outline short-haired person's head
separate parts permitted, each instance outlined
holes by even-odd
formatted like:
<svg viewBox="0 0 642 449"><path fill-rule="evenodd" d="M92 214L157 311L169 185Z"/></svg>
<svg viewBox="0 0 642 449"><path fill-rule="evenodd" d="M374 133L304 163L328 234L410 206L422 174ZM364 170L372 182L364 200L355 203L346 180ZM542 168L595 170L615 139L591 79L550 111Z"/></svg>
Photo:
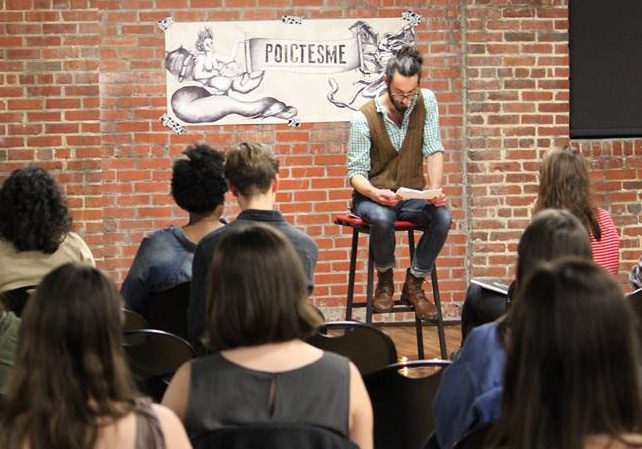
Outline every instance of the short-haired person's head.
<svg viewBox="0 0 642 449"><path fill-rule="evenodd" d="M564 258L537 267L527 279L514 306L514 321L507 353L502 414L497 430L498 447L529 449L552 448L583 449L586 436L603 434L619 440L625 434L642 432L642 399L640 392L638 349L635 315L614 278L587 259Z"/></svg>
<svg viewBox="0 0 642 449"><path fill-rule="evenodd" d="M226 181L223 174L224 170L225 158L223 153L214 149L207 145L201 144L188 147L183 153L187 157L179 159L174 162L171 186L171 193L178 206L191 213L198 214L211 213L224 202L225 194L228 189Z"/></svg>
<svg viewBox="0 0 642 449"><path fill-rule="evenodd" d="M114 283L98 270L90 266L70 263L60 266L45 276L28 302L22 318L17 354L4 405L0 417L0 447L10 447L2 444L13 438L20 442L28 442L29 447L58 449L74 447L92 447L104 418L118 418L132 410L136 394L125 362L121 340L122 326L122 301Z"/></svg>
<svg viewBox="0 0 642 449"><path fill-rule="evenodd" d="M44 169L36 167L28 167L14 170L3 184L0 190L0 236L13 244L18 251L39 251L49 254L54 253L65 238L71 227L71 219L62 192L52 176Z"/></svg>
<svg viewBox="0 0 642 449"><path fill-rule="evenodd" d="M532 221L523 233L518 244L518 255L516 277L518 286L540 262L552 261L562 256L577 256L591 259L591 247L589 237L581 223L574 215L567 211L560 209L545 209L535 215Z"/></svg>
<svg viewBox="0 0 642 449"><path fill-rule="evenodd" d="M247 197L263 194L268 192L279 171L279 163L269 146L259 143L241 143L238 147L227 153L225 168L225 176L232 188L237 190L242 196Z"/></svg>
<svg viewBox="0 0 642 449"><path fill-rule="evenodd" d="M215 250L208 277L207 320L204 342L210 349L217 351L239 347L281 342L307 337L312 334L319 320L307 303L308 294L306 278L301 260L290 241L277 229L263 224L254 224L235 227L222 239Z"/></svg>
<svg viewBox="0 0 642 449"><path fill-rule="evenodd" d="M597 241L601 239L601 232L590 197L590 183L588 169L588 165L581 152L569 146L553 149L546 153L540 166L538 195L535 206L535 212L547 208L566 209L573 213L582 223L588 231L592 232Z"/></svg>

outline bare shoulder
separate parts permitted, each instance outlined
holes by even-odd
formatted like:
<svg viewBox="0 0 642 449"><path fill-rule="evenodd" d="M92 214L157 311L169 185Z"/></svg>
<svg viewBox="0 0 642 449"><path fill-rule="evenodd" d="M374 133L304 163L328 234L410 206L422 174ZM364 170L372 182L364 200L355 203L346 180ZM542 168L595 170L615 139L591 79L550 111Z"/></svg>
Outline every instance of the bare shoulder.
<svg viewBox="0 0 642 449"><path fill-rule="evenodd" d="M152 407L158 418L165 440L167 449L191 449L192 447L187 436L185 429L182 423L174 412L165 406L158 404L153 404Z"/></svg>

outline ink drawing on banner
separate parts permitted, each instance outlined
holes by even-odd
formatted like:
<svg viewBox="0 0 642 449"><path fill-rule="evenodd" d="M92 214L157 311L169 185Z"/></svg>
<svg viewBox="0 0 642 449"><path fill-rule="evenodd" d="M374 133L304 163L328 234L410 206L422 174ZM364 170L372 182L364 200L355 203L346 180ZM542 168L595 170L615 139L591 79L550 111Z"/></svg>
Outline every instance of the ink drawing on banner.
<svg viewBox="0 0 642 449"><path fill-rule="evenodd" d="M384 86L383 75L387 61L401 47L415 42L414 26L400 18L370 19L305 20L295 26L280 21L204 22L175 23L165 31L167 91L168 112L182 125L284 123L348 121L352 113L372 98Z"/></svg>

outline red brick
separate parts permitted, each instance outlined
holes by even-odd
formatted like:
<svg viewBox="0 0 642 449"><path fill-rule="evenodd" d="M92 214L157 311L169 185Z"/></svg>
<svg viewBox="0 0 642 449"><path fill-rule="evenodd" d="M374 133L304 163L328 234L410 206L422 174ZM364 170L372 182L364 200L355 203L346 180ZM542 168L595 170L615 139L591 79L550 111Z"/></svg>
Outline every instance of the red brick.
<svg viewBox="0 0 642 449"><path fill-rule="evenodd" d="M33 147L52 146L59 146L62 144L62 140L60 136L41 136L37 137L31 137L27 139L27 146Z"/></svg>

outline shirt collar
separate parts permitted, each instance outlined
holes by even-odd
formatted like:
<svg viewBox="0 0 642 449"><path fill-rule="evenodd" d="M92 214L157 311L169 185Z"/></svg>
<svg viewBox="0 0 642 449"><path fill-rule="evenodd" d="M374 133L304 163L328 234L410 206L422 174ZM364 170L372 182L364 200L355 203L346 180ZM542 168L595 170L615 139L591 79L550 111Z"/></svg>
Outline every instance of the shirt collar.
<svg viewBox="0 0 642 449"><path fill-rule="evenodd" d="M285 221L282 215L278 210L273 210L245 209L237 216L237 220L267 221Z"/></svg>

